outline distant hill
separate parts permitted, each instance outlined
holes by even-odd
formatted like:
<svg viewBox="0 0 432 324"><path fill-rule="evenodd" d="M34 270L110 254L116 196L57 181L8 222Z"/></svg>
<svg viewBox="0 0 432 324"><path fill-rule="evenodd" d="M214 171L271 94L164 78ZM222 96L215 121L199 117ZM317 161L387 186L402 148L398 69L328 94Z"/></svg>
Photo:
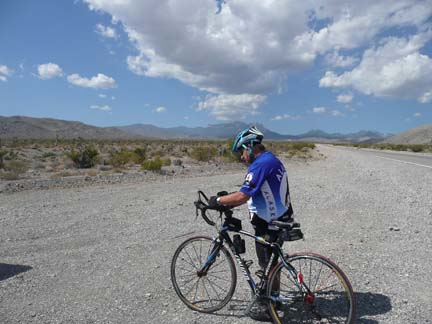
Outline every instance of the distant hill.
<svg viewBox="0 0 432 324"><path fill-rule="evenodd" d="M36 118L20 116L6 117L0 117L0 138L38 139L53 139L57 138L64 139L71 139L80 137L86 139L129 139L135 137L132 135L113 127L99 127L87 125L83 123L75 121L69 121L47 118Z"/></svg>
<svg viewBox="0 0 432 324"><path fill-rule="evenodd" d="M251 125L241 122L234 122L232 123L216 124L205 127L196 127L194 128L184 127L162 128L147 124L138 124L120 127L121 130L131 134L147 137L170 139L174 138L195 139L224 139L232 137L237 133ZM348 134L332 133L330 134L320 130L312 130L306 133L298 135L283 135L268 129L263 125L259 123L255 124L265 135L265 139L280 140L292 140L301 141L299 140L330 143L335 142L345 142L362 143L369 142L373 143L381 141L385 139L386 135L377 132L367 131L362 131L355 133Z"/></svg>
<svg viewBox="0 0 432 324"><path fill-rule="evenodd" d="M167 139L227 139L232 137L240 131L246 128L250 125L242 122L237 122L217 124L212 124L205 127L179 127L163 128L148 124L137 124L118 127L98 127L89 125L75 121L69 121L46 118L36 118L20 116L6 117L0 117L0 138L48 139L60 138L65 139L71 139L80 137L86 139L131 139L144 138ZM373 143L381 141L385 139L385 135L377 132L365 131L349 134L331 133L331 134L318 130L312 130L306 133L298 135L285 135L269 130L263 125L259 123L255 124L264 134L266 139L277 140L311 141L315 142L332 143L338 142L357 143L363 143L368 142Z"/></svg>
<svg viewBox="0 0 432 324"><path fill-rule="evenodd" d="M432 144L432 124L427 124L409 130L395 136L389 138L385 140L385 142L395 144Z"/></svg>

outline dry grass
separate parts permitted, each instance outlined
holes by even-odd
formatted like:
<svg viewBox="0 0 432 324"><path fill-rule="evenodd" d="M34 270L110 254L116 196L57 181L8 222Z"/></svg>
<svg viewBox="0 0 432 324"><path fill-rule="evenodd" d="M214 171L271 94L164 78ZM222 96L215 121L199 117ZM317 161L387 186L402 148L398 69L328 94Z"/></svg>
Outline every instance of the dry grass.
<svg viewBox="0 0 432 324"><path fill-rule="evenodd" d="M98 174L125 172L137 172L148 170L157 172L165 168L176 168L191 164L205 163L206 165L238 162L238 156L231 154L232 139L223 141L173 140L133 140L111 141L84 140L19 140L1 141L0 154L0 178L7 180L13 180L23 178L59 178L78 175L85 175L94 176ZM311 143L287 142L272 142L266 141L265 146L272 152L282 157L308 159L312 157L315 146Z"/></svg>

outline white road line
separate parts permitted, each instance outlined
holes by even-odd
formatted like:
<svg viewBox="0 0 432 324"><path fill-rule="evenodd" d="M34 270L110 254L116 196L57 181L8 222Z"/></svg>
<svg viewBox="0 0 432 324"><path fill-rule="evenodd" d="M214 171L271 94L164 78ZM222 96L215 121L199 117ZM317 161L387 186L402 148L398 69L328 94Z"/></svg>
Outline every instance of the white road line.
<svg viewBox="0 0 432 324"><path fill-rule="evenodd" d="M391 158L390 158L377 155L374 156L384 159L395 161L403 163L410 164L423 167L430 168L432 169L432 166L429 166L421 164L405 161Z"/></svg>

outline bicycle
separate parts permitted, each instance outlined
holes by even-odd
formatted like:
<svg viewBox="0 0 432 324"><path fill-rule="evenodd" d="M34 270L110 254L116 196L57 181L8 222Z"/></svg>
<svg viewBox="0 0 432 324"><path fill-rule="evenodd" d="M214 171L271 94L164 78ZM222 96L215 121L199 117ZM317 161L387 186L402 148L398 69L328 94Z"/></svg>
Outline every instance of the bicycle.
<svg viewBox="0 0 432 324"><path fill-rule="evenodd" d="M274 323L354 323L356 312L355 296L348 278L336 264L327 258L314 253L306 253L284 254L281 246L284 241L291 241L303 238L299 223L294 222L293 218L279 220L270 223L279 228L280 234L276 242L271 243L242 229L241 220L234 218L232 208L222 207L218 209L221 225L215 238L200 235L189 238L178 247L174 254L171 265L171 279L175 290L180 299L193 310L205 313L212 313L222 308L232 299L237 283L237 275L233 255L250 287L253 297L245 312L247 316L256 302L267 303L269 312ZM265 271L261 273L259 282L255 282L249 269L251 263L240 257L244 250L244 240L239 238L240 234L252 238L257 242L272 248L271 258ZM202 191L198 191L198 200L194 202L198 218L199 211L203 219L211 226L217 226L208 214L208 198ZM233 241L227 232L236 232ZM276 257L280 259L275 266L271 267Z"/></svg>

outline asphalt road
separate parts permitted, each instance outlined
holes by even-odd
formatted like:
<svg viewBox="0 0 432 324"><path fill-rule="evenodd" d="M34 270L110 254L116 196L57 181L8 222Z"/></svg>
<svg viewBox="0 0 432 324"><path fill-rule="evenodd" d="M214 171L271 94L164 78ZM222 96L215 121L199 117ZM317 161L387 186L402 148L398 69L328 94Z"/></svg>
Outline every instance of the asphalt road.
<svg viewBox="0 0 432 324"><path fill-rule="evenodd" d="M432 169L432 154L428 153L399 152L393 151L386 151L370 149L353 148L349 147L339 146L331 146L336 149L355 151L362 154L366 154L385 159L389 161L393 161L410 164L415 166L428 168Z"/></svg>

